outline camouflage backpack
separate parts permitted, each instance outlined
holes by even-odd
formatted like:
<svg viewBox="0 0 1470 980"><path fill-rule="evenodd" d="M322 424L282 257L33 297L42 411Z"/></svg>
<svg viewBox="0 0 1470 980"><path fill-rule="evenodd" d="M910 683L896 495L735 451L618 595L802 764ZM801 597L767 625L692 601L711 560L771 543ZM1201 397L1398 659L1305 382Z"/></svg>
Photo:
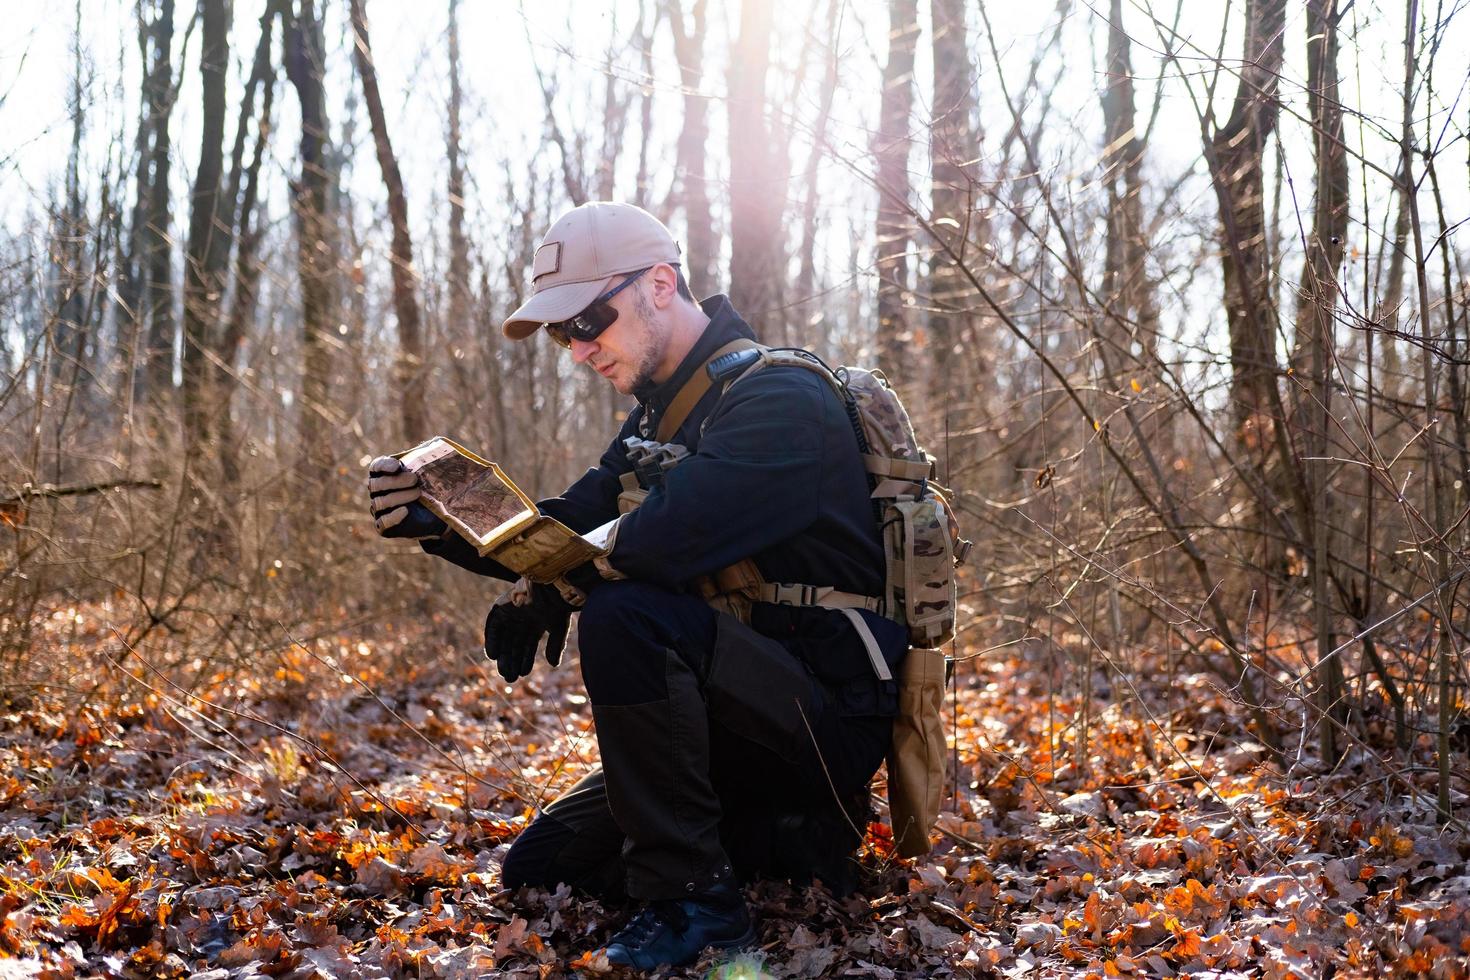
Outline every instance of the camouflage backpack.
<svg viewBox="0 0 1470 980"><path fill-rule="evenodd" d="M764 582L749 560L715 575L714 601L739 591L751 600L837 608L846 614L862 637L879 678L892 678L869 629L854 610L864 607L906 625L910 644L899 681L899 703L887 765L890 813L896 849L902 856L917 856L930 850L928 834L936 821L943 793L946 743L941 710L948 666L938 648L954 636L957 602L955 568L967 558L972 543L961 538L947 491L933 482L934 461L920 446L906 409L881 372L852 366L833 369L805 350L766 348L753 345L714 357L706 367L709 379L731 385L767 366L796 366L818 373L833 387L852 421L868 476L875 514L882 532L887 570L883 597L865 597L820 587Z"/></svg>
<svg viewBox="0 0 1470 980"><path fill-rule="evenodd" d="M846 615L863 642L878 679L894 680L872 631L856 610L865 609L905 624L910 644L897 685L899 702L887 764L890 813L896 850L906 858L926 853L943 794L946 743L941 708L948 667L939 647L954 636L957 601L955 567L966 559L971 543L961 539L947 492L932 481L934 462L919 445L907 411L880 371L851 367L832 369L810 352L791 348L769 349L744 339L725 344L684 384L654 427L624 441L633 469L621 476L620 512L635 510L664 475L689 455L685 447L668 442L712 384L721 384L725 392L748 375L770 366L794 366L820 374L845 406L863 458L887 563L883 596L865 596L816 585L768 582L749 558L696 581L699 594L716 608L748 623L753 602L832 608Z"/></svg>
<svg viewBox="0 0 1470 980"><path fill-rule="evenodd" d="M933 482L934 461L919 444L906 409L881 371L855 367L832 369L809 351L785 348L772 349L753 345L712 359L707 368L709 376L730 386L767 366L796 366L815 372L829 382L846 408L862 451L876 517L882 529L887 568L884 594L878 603L845 603L881 613L907 626L911 647L936 650L953 637L956 618L955 568L967 558L971 543L961 539L947 490ZM768 587L760 600L837 607L843 594L821 589L823 602L801 602L791 588L775 594Z"/></svg>

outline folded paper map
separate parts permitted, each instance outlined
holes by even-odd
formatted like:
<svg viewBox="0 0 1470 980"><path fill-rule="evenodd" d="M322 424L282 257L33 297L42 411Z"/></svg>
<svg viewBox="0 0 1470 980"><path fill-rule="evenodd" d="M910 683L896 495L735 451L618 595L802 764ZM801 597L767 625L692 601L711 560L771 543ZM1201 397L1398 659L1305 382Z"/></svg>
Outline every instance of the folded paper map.
<svg viewBox="0 0 1470 980"><path fill-rule="evenodd" d="M535 582L549 582L582 563L608 553L605 544L611 523L581 536L553 518L540 514L534 502L496 465L445 437L437 436L395 456L420 477L423 504L480 552Z"/></svg>

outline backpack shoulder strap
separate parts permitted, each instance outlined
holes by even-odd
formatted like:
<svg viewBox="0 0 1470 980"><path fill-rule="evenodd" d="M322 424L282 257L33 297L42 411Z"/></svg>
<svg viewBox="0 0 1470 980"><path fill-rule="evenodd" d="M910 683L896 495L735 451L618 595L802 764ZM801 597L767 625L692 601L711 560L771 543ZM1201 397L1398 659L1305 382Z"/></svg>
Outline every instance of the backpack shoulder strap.
<svg viewBox="0 0 1470 980"><path fill-rule="evenodd" d="M845 387L840 379L836 377L828 367L814 356L801 351L789 349L767 349L758 363L758 367L773 366L799 367L817 374L827 381L842 401L847 398ZM733 380L740 380L746 375L742 374Z"/></svg>
<svg viewBox="0 0 1470 980"><path fill-rule="evenodd" d="M657 442L669 442L704 395L711 388L712 382L707 371L702 368L693 372L672 400L659 420L655 438ZM726 354L759 346L753 341L741 338L723 345L711 355L706 364Z"/></svg>

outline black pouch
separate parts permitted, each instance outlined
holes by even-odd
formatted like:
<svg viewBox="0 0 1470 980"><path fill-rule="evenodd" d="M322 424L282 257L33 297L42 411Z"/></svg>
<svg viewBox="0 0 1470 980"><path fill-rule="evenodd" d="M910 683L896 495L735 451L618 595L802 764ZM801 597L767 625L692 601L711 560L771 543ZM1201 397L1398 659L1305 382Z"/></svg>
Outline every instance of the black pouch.
<svg viewBox="0 0 1470 980"><path fill-rule="evenodd" d="M803 664L778 641L762 635L726 613L718 615L716 641L705 689L711 720L738 735L755 742L793 763L801 759L803 747L811 741L808 725L814 732L819 701L812 678Z"/></svg>

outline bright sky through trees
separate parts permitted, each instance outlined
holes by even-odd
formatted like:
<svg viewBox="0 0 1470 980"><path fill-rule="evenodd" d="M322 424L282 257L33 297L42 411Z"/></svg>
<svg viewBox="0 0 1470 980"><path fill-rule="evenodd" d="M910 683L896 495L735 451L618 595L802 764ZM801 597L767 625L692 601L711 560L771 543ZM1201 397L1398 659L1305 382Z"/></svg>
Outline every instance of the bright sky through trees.
<svg viewBox="0 0 1470 980"><path fill-rule="evenodd" d="M504 231L507 171L523 182L533 157L544 171L561 165L545 134L545 108L535 69L555 88L556 111L570 127L595 129L608 72L630 87L644 85L640 53L629 42L638 18L638 0L607 4L473 0L461 4L469 215L482 248L494 255ZM1052 117L1075 123L1067 132L1042 133L1046 165L1079 194L1091 194L1099 148L1105 5L1056 2L985 4L1003 69L999 76L984 27L973 13L971 42L979 75L983 159L1010 124L1001 83L1018 99L1032 60L1067 9L1057 51L1042 62L1041 78L1054 105ZM1172 203L1187 213L1214 213L1208 181L1179 178L1203 170L1198 113L1214 80L1217 117L1227 115L1236 82L1227 72L1239 47L1238 11L1221 0L1189 0L1178 15L1166 5L1140 0L1124 5L1133 43L1139 119L1148 120L1161 72L1163 100L1145 163L1181 196ZM9 0L0 56L0 226L16 232L27 215L37 216L60 185L71 135L72 42L78 7L41 0ZM443 237L430 216L442 214L446 83L445 2L370 0L368 10L388 118L414 216L430 249ZM867 173L886 45L887 9L869 0L846 0L838 25L820 23L816 0L798 0L778 6L772 105L789 115L796 137L794 161L804 161L803 129L815 114L814 67L796 99L779 95L799 66L808 29L822 46L835 44L843 56L830 136L838 153ZM86 136L83 180L93 201L102 173L129 167L140 71L134 5L126 0L91 0L80 6ZM1350 4L1340 60L1345 101L1366 110L1368 125L1348 119L1347 141L1372 145L1399 134L1403 10L1394 4ZM381 190L346 41L346 3L327 3L328 89L335 140L348 120L343 106L356 105L346 179L358 200L376 206ZM672 185L672 147L682 120L677 68L666 24L659 24L653 54L655 200ZM849 168L827 159L822 182L832 265L845 262L850 226L865 226L876 196ZM726 54L739 17L736 3L712 4L704 89L712 98L710 149L717 180L729 179L724 149ZM185 203L197 153L199 36L190 36L172 131L175 195ZM1436 87L1445 106L1431 122L1447 141L1465 126L1470 37L1447 37L1438 52ZM1302 213L1310 208L1310 148L1303 119L1287 117L1282 128L1289 175ZM239 94L258 28L260 0L238 0L231 42L231 93ZM1305 77L1305 30L1303 9L1293 4L1287 15L1284 96L1298 103ZM299 129L294 99L278 98L272 160L277 173L291 173ZM922 195L927 166L928 88L921 83L916 92L912 168ZM177 4L174 61L176 73L191 4ZM1446 187L1448 211L1463 213L1470 188ZM637 154L622 153L618 187L627 194ZM929 72L928 42L917 47L916 76ZM1179 51L1176 65L1160 57L1171 38ZM284 200L266 201L271 214L283 214ZM1217 75L1214 60L1223 53L1227 74Z"/></svg>
<svg viewBox="0 0 1470 980"><path fill-rule="evenodd" d="M543 111L532 62L563 84L600 85L614 28L624 39L614 47L618 75L632 84L641 80L626 38L637 18L637 2L574 5L564 0L527 4L506 0L476 0L461 5L466 88L480 109L466 130L473 149L493 159L515 152L540 133ZM0 172L21 178L21 192L43 190L48 173L66 156L74 6L45 0L9 0L0 53L0 114L6 137L0 149ZM378 1L369 5L381 75L388 90L402 93L388 104L395 139L405 145L406 168L436 155L442 135L444 3ZM119 84L131 95L139 73L133 5L125 0L91 0L81 5L82 46L90 68L88 107L132 119L135 106L111 104ZM1344 48L1344 87L1361 84L1365 105L1393 132L1401 67L1402 9L1379 4L1357 5L1347 14L1361 32L1357 48L1375 59L1356 67L1348 62L1354 47ZM845 52L841 88L854 94L842 117L849 126L862 126L876 96L872 83L882 59L887 24L880 5L864 0L846 4L837 42ZM986 7L1013 87L1019 86L1033 46L1056 22L1058 4L1005 4ZM1178 22L1183 68L1199 60L1201 91L1215 49L1235 50L1238 24L1222 45L1218 41L1226 5L1222 0L1191 0ZM1082 109L1094 100L1083 84L1095 70L1098 14L1086 4L1073 4L1062 45L1071 84L1058 96ZM1162 42L1146 11L1171 22L1167 4L1136 3L1127 13L1134 40L1141 112L1147 112ZM1186 94L1176 81L1164 132L1177 134L1179 156L1193 155L1197 126ZM345 5L326 4L332 83L346 85ZM781 4L782 57L791 63L810 19L811 0ZM175 141L181 150L192 152L189 126L196 102L198 40L196 31L178 110L182 125ZM1470 57L1470 36L1441 47L1440 86L1451 99L1455 79L1464 80ZM261 4L236 2L232 54L237 66L249 53ZM670 93L678 73L662 31L655 49L655 88ZM1287 28L1288 75L1301 84L1301 12L1291 12ZM1000 111L987 43L980 38L981 93L988 109ZM711 30L722 39L737 16L731 4L716 4ZM715 97L723 90L723 46L716 43L708 90ZM180 37L191 15L188 3L178 3L176 18ZM112 132L114 119L93 119L93 131ZM673 105L661 120L666 131L678 126ZM813 25L823 42L832 41L833 25ZM927 52L921 44L915 72L927 73ZM986 129L999 128L1002 118L987 115ZM14 211L15 195L7 194L6 211ZM568 99L565 111L577 111L578 103ZM1092 124L1079 112L1079 127ZM921 91L917 112L926 112ZM1165 154L1176 140L1162 141Z"/></svg>

